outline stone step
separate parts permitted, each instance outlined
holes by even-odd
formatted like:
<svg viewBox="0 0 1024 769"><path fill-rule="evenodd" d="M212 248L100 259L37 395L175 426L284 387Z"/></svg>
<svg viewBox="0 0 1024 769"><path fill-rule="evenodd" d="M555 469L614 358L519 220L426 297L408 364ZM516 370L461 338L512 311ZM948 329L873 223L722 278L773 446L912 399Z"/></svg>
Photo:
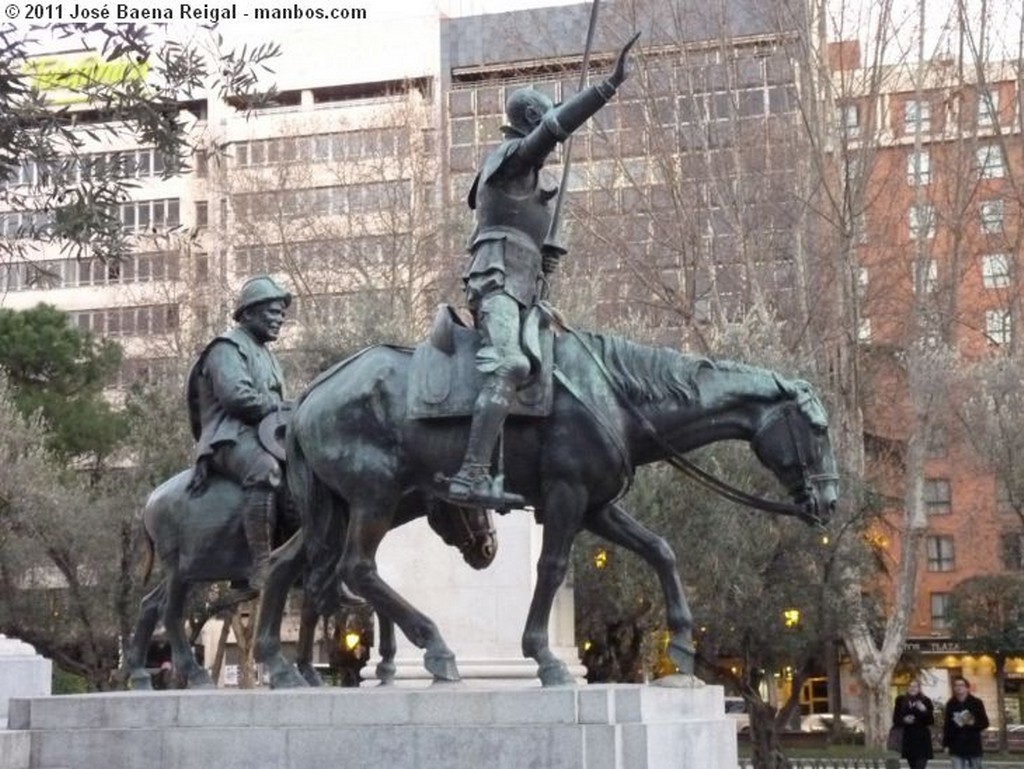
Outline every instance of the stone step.
<svg viewBox="0 0 1024 769"><path fill-rule="evenodd" d="M694 718L714 718L725 711L718 686L689 690L686 699L678 696L680 690L635 685L597 685L581 687L479 690L455 686L408 689L392 687L332 688L269 691L219 690L204 691L124 692L12 700L9 717L10 729L76 729L156 727L307 726L333 726L393 724L564 724L667 723Z"/></svg>
<svg viewBox="0 0 1024 769"><path fill-rule="evenodd" d="M77 769L179 769L186 766L251 767L257 757L259 766L304 768L339 763L369 769L456 769L485 766L489 769L737 769L735 726L725 717L721 688L675 689L628 685L479 690L458 685L424 689L378 688L271 691L231 691L116 693L11 700L11 726L30 735L32 764L11 769L73 766Z"/></svg>
<svg viewBox="0 0 1024 769"><path fill-rule="evenodd" d="M0 769L30 769L30 752L31 746L30 733L22 731L0 730Z"/></svg>

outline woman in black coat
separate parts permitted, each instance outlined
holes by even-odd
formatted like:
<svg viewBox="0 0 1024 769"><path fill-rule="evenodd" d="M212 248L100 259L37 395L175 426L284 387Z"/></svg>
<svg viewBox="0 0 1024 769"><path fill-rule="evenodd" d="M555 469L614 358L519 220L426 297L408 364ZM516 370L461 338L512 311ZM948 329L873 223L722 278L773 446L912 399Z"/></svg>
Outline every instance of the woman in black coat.
<svg viewBox="0 0 1024 769"><path fill-rule="evenodd" d="M918 681L913 681L908 685L906 694L896 697L893 715L893 726L901 727L903 732L901 751L901 756L907 759L910 769L925 769L929 759L934 758L930 726L934 723L934 710L932 701L921 693Z"/></svg>

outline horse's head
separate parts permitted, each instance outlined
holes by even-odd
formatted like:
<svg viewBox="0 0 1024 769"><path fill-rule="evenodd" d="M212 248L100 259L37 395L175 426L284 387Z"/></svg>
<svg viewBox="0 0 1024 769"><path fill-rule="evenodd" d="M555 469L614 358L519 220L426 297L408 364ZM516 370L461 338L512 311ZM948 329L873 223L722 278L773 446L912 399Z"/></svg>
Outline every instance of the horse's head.
<svg viewBox="0 0 1024 769"><path fill-rule="evenodd" d="M447 544L458 548L467 564L478 570L488 567L494 559L497 551L497 536L491 511L477 508L463 508L442 504L435 504L428 514L428 522L431 527Z"/></svg>
<svg viewBox="0 0 1024 769"><path fill-rule="evenodd" d="M823 523L834 513L838 502L838 481L837 466L828 433L827 412L808 382L791 381L775 377L783 398L767 410L751 443L759 459L788 490L794 502L801 507L803 519L811 523Z"/></svg>

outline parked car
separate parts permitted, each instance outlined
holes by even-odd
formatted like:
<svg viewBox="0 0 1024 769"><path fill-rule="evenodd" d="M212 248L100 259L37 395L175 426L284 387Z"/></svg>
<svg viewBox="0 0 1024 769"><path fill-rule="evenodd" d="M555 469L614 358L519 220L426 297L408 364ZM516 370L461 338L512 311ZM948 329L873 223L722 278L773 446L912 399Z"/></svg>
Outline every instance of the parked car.
<svg viewBox="0 0 1024 769"><path fill-rule="evenodd" d="M735 722L736 730L737 734L748 733L750 726L749 713L747 709L746 703L742 697L736 697L728 696L724 698L725 700L725 712L729 718Z"/></svg>
<svg viewBox="0 0 1024 769"><path fill-rule="evenodd" d="M804 732L827 732L832 730L835 715L830 713L821 713L801 717L800 729ZM840 730L844 732L861 733L865 732L863 718L842 713L839 717L841 724Z"/></svg>

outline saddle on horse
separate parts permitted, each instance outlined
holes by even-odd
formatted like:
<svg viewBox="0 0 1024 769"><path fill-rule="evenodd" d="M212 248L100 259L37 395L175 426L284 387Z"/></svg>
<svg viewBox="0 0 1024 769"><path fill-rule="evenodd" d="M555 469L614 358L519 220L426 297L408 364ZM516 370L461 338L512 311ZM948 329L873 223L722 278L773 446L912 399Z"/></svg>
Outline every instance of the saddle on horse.
<svg viewBox="0 0 1024 769"><path fill-rule="evenodd" d="M442 304L438 309L429 338L417 346L414 351L408 386L408 416L414 419L429 419L471 417L485 375L477 368L476 357L481 345L481 336L477 330L466 325L450 305ZM531 376L526 385L518 390L509 416L532 417L545 417L550 414L553 400L553 333L546 308L535 306L528 311L522 325L522 347L531 363Z"/></svg>

